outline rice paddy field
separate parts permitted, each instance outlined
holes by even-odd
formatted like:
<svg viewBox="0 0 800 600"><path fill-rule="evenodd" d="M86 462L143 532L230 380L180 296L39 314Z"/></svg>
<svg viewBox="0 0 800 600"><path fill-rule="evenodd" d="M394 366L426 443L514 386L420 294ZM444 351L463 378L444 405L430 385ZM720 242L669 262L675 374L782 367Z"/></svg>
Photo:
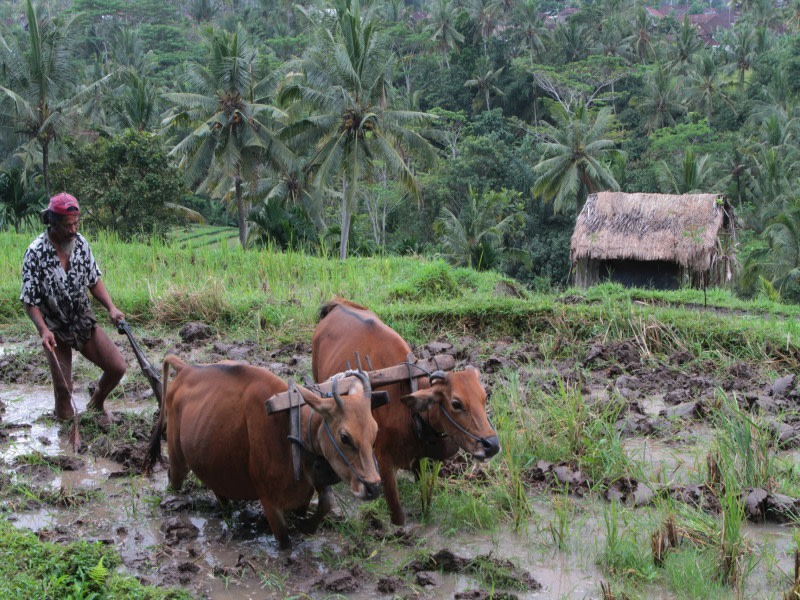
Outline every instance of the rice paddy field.
<svg viewBox="0 0 800 600"><path fill-rule="evenodd" d="M0 483L0 596L8 597L139 598L775 598L799 598L798 557L800 395L795 378L800 364L798 307L737 298L727 290L656 292L609 285L536 294L497 274L454 268L439 260L416 257L353 258L343 261L300 254L240 250L228 231L208 228L149 245L127 245L108 237L91 240L106 286L156 366L170 352L193 364L241 359L300 382L311 373L311 340L320 305L338 296L369 307L408 341L416 354L452 354L458 369L475 365L488 394L487 411L500 439L501 452L488 462L476 463L462 452L444 462L424 461L417 477L403 471L399 480L406 525L392 526L384 499L361 504L341 485L334 487L335 509L313 536L292 528L292 550L279 551L257 502L222 507L197 478L191 478L181 491L169 490L163 467L146 477L140 471L156 403L124 337L113 336L129 363L128 373L109 403L119 421L102 431L88 416L80 420L83 444L77 453L67 443L68 426L54 422L48 370L33 329L18 303L20 260L32 236L0 235ZM75 366L75 403L84 407L99 372L80 357Z"/></svg>

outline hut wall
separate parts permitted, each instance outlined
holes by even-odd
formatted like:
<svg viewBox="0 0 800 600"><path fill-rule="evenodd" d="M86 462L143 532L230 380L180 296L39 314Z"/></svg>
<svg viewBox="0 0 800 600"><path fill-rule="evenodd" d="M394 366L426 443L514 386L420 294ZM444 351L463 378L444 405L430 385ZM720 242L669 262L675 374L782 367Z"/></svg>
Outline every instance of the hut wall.
<svg viewBox="0 0 800 600"><path fill-rule="evenodd" d="M600 261L586 258L577 261L574 267L575 286L581 288L587 288L599 282L599 265Z"/></svg>

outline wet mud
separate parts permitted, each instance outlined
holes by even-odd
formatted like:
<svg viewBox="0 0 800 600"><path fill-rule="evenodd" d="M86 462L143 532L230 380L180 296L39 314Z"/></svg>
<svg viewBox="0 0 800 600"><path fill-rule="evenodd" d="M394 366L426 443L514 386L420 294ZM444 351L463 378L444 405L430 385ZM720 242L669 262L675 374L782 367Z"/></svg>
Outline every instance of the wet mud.
<svg viewBox="0 0 800 600"><path fill-rule="evenodd" d="M4 516L48 541L97 540L117 548L128 571L146 584L181 587L202 598L280 598L295 594L322 598L340 594L349 598L398 597L506 598L601 597L598 585L604 578L593 560L568 556L545 545L539 550L525 550L530 539L508 530L492 534L466 533L444 538L435 527L418 525L412 515L407 526L398 529L372 510L358 510L345 491L335 490L335 510L316 535L306 536L292 528L293 550L279 552L258 503L233 503L224 507L192 476L179 495L168 491L165 464L157 464L149 478L142 475L155 409L155 397L124 340L115 340L127 359L130 370L109 405L118 421L103 429L86 414L79 421L82 444L77 455L67 441L70 424L55 422L46 362L32 340L0 340L0 458L0 489ZM470 364L480 367L489 396L510 368L518 373L521 385L532 381L554 394L563 386L578 390L593 403L618 406L617 430L625 439L626 451L666 476L656 480L592 481L574 465L538 461L522 474L537 519L547 520L549 494L560 494L566 487L574 501L597 509L597 499L644 508L667 496L716 515L720 511L718 491L685 476L707 458L692 451L708 440L710 418L719 405L719 391L736 398L742 408L772 418L779 451L790 451L800 445L799 395L794 374L769 372L758 365L738 362L722 367L684 352L658 357L642 351L635 341L587 344L576 360L555 362L542 369L543 352L535 345L504 338L488 344L466 335L455 341L438 340L414 350L419 355L453 354L458 368ZM140 341L154 365L171 352L194 364L236 359L265 367L282 377L302 379L312 371L310 343L266 348L254 342L221 340L210 326L195 322L170 338L141 336ZM753 537L767 536L788 547L791 539L782 525L800 518L800 500L760 489L747 489L743 498ZM480 466L459 455L443 464L440 477L456 476L480 486L487 476ZM83 412L97 372L76 356L75 402ZM576 526L578 534L601 539L602 512ZM361 532L357 545L344 532L355 520ZM384 568L375 569L371 559L385 555ZM494 586L485 584L485 571L495 572Z"/></svg>

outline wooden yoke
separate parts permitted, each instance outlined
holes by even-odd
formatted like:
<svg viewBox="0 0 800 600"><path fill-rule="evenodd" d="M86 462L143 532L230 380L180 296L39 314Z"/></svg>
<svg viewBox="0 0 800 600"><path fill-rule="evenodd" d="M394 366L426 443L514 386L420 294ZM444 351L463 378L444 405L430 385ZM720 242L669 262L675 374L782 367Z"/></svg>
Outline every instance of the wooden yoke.
<svg viewBox="0 0 800 600"><path fill-rule="evenodd" d="M415 379L425 376L436 370L451 371L456 364L453 355L443 354L436 356L416 361L411 361L414 365L402 364L367 372L371 386L375 388L380 386L407 380L410 378ZM268 414L284 411L289 409L291 405L297 406L295 397L290 401L290 392L283 392L273 396L266 400L266 406ZM332 381L327 381L315 385L312 389L319 395L329 394L332 389ZM359 379L354 376L339 378L339 390L346 390L351 383ZM376 397L382 392L374 391L372 397ZM385 404L387 400L376 404L379 406ZM377 407L374 401L372 409ZM299 402L304 403L301 396Z"/></svg>

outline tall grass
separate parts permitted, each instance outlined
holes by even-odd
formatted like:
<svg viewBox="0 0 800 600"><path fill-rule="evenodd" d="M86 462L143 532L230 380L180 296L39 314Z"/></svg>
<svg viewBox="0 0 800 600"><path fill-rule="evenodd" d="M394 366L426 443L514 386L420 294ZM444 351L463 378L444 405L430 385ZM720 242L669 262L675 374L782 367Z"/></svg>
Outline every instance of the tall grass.
<svg viewBox="0 0 800 600"><path fill-rule="evenodd" d="M745 413L739 406L735 399L730 399L720 390L719 395L722 400L722 409L716 412L715 423L717 427L715 438L720 476L726 490L730 488L740 494L746 487L762 488L772 491L775 485L776 475L776 464L773 449L775 442L775 435L769 425L761 422L759 418Z"/></svg>
<svg viewBox="0 0 800 600"><path fill-rule="evenodd" d="M598 483L612 481L638 473L639 469L630 459L624 449L615 424L625 404L614 401L590 404L580 391L559 379L557 392L553 394L539 390L534 382L528 387L529 396L520 416L520 423L535 423L537 427L526 430L527 447L523 450L529 464L542 460L557 463L566 462L578 467L586 473L590 480Z"/></svg>

